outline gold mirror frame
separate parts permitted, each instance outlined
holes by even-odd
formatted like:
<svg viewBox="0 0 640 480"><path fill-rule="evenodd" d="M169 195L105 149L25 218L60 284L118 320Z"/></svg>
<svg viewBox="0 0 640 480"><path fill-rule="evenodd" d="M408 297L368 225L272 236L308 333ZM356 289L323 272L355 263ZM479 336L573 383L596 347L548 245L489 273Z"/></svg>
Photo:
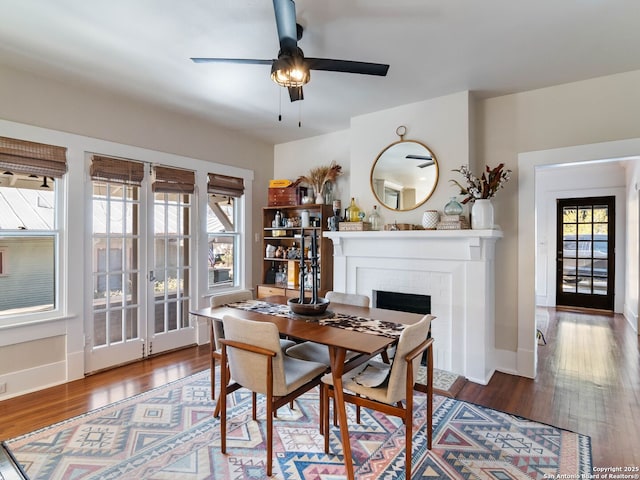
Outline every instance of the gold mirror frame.
<svg viewBox="0 0 640 480"><path fill-rule="evenodd" d="M409 211L417 208L424 204L432 195L437 185L439 174L438 164L435 154L423 143L413 140L404 140L404 129L402 134L397 132L401 136L400 140L389 145L379 153L371 169L370 180L370 186L375 197L385 208L395 211Z"/></svg>

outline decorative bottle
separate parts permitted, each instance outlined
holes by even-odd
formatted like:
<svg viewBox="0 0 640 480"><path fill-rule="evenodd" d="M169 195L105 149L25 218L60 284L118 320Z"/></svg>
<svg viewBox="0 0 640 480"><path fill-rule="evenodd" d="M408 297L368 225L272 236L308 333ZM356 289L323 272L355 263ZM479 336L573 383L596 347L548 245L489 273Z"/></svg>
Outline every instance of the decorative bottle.
<svg viewBox="0 0 640 480"><path fill-rule="evenodd" d="M351 201L349 208L349 221L353 222L357 222L360 221L360 209L357 205L354 196L353 198L352 196Z"/></svg>
<svg viewBox="0 0 640 480"><path fill-rule="evenodd" d="M463 210L463 206L457 201L456 197L451 197L449 202L445 205L444 210L444 215L458 216L462 214Z"/></svg>
<svg viewBox="0 0 640 480"><path fill-rule="evenodd" d="M369 221L371 225L371 229L375 231L380 230L381 224L381 219L380 214L379 214L377 209L377 205L374 205L371 213L369 216Z"/></svg>

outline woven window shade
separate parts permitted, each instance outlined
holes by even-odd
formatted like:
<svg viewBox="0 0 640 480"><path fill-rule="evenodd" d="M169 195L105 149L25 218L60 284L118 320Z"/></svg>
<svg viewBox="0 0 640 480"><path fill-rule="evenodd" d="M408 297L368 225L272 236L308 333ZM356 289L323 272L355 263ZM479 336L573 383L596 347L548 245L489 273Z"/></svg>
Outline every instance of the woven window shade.
<svg viewBox="0 0 640 480"><path fill-rule="evenodd" d="M26 174L31 174L56 178L61 178L67 171L66 155L67 149L62 147L15 139L6 137L0 137L0 170Z"/></svg>
<svg viewBox="0 0 640 480"><path fill-rule="evenodd" d="M153 192L166 193L194 193L195 189L195 172L186 170L176 169L168 167L158 166L154 166L155 181L152 185Z"/></svg>
<svg viewBox="0 0 640 480"><path fill-rule="evenodd" d="M99 180L140 186L144 176L144 163L95 155L92 158L92 163L90 169L90 175L93 180Z"/></svg>
<svg viewBox="0 0 640 480"><path fill-rule="evenodd" d="M227 176L218 174L208 173L208 193L233 197L241 197L244 192L244 182L242 178Z"/></svg>

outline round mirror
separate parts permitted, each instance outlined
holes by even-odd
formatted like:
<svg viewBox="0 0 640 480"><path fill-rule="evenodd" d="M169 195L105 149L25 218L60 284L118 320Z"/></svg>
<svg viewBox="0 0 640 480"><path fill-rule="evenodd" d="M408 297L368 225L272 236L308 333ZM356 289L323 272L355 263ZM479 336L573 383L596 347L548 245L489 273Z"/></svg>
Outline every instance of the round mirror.
<svg viewBox="0 0 640 480"><path fill-rule="evenodd" d="M378 156L371 169L370 183L373 192L378 201L387 208L398 211L406 211L414 209L423 204L432 194L435 189L438 179L438 166L436 158L432 151L425 145L419 142L410 140L401 140L386 147Z"/></svg>

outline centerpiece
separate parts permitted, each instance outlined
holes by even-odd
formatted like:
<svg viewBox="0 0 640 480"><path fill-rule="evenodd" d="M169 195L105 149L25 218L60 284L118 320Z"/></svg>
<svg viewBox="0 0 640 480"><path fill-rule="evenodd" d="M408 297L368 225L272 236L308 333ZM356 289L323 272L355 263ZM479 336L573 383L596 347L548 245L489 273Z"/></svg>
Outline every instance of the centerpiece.
<svg viewBox="0 0 640 480"><path fill-rule="evenodd" d="M311 262L310 266L312 277L311 299L305 304L304 285L305 272L309 266L305 261L305 229L301 228L300 265L300 278L299 297L289 299L287 303L292 312L301 315L320 315L325 313L330 302L326 298L318 297L318 263L316 230L311 228L311 233L310 258Z"/></svg>

